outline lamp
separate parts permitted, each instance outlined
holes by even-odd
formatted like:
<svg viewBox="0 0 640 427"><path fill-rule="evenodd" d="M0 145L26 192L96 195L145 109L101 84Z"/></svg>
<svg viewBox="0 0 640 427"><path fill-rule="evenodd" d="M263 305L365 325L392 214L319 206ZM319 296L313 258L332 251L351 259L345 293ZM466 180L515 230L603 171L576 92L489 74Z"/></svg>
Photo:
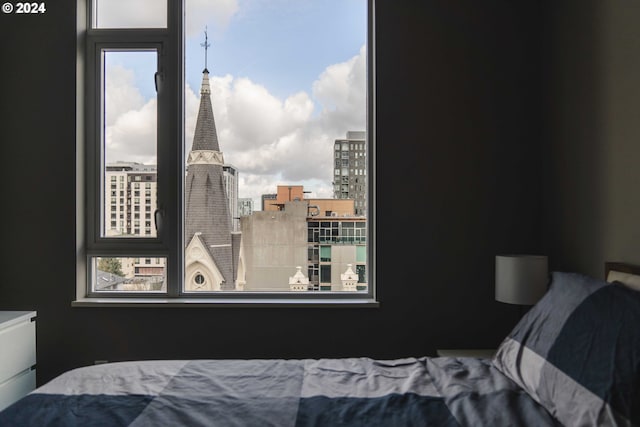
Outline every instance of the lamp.
<svg viewBox="0 0 640 427"><path fill-rule="evenodd" d="M548 273L548 260L546 256L538 255L498 255L495 261L495 299L498 301L511 304L526 305L533 306L544 295L547 290L549 280Z"/></svg>

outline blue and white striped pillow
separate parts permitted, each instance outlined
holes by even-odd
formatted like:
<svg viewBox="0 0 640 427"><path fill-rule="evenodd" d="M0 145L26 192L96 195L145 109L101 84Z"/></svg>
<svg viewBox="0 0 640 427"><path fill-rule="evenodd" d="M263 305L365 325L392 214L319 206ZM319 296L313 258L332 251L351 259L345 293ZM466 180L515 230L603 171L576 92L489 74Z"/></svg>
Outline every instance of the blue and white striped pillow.
<svg viewBox="0 0 640 427"><path fill-rule="evenodd" d="M549 291L521 320L501 344L493 360L494 366L519 385L565 426L640 426L640 292L617 283L609 284L605 281L574 273L553 272Z"/></svg>

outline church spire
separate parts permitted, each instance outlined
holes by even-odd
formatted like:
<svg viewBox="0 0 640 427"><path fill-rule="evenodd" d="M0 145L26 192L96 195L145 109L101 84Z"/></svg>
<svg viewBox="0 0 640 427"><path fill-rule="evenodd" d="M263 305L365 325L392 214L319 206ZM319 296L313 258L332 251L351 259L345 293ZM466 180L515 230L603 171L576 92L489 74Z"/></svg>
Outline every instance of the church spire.
<svg viewBox="0 0 640 427"><path fill-rule="evenodd" d="M192 146L192 151L200 151L204 150L211 151L218 153L222 163L222 153L219 153L220 150L211 100L211 91L209 83L209 72L207 68L207 53L209 46L207 32L205 28L205 42L201 44L205 52L205 69L204 67L200 92L201 96L199 109Z"/></svg>
<svg viewBox="0 0 640 427"><path fill-rule="evenodd" d="M216 127L211 100L211 91L209 81L208 69L204 68L200 92L200 103L192 146L192 151L198 151L205 150L218 152L220 151Z"/></svg>
<svg viewBox="0 0 640 427"><path fill-rule="evenodd" d="M205 65L202 78L200 103L192 146L187 159L187 175L185 179L185 236L187 244L185 255L187 290L198 290L207 283L207 290L235 290L235 275L239 257L239 249L234 251L235 245L240 245L240 239L232 237L232 224L224 177L224 160L219 145L212 106L209 82L209 72L206 67L206 53L209 46L205 30ZM203 250L207 253L206 262L202 254Z"/></svg>

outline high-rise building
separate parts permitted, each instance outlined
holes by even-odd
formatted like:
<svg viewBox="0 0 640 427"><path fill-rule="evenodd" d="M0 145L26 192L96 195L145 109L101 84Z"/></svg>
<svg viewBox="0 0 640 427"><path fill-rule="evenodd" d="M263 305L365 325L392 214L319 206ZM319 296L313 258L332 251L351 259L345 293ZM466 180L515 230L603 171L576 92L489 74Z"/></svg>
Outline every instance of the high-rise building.
<svg viewBox="0 0 640 427"><path fill-rule="evenodd" d="M252 214L254 210L254 202L252 198L239 198L238 201L238 213L240 217L244 216L248 216Z"/></svg>
<svg viewBox="0 0 640 427"><path fill-rule="evenodd" d="M157 165L118 161L105 165L105 200L104 235L108 237L156 237L157 233L154 216L157 208ZM148 257L146 258L122 258L118 259L123 276L117 276L113 274L98 270L97 274L100 279L97 283L96 289L103 290L159 290L147 288L156 284L162 284L164 279L165 261L163 257Z"/></svg>
<svg viewBox="0 0 640 427"><path fill-rule="evenodd" d="M153 215L157 207L157 174L156 165L148 165L132 162L116 162L105 165L105 202L104 235L110 237L156 237L156 232Z"/></svg>
<svg viewBox="0 0 640 427"><path fill-rule="evenodd" d="M226 163L223 167L223 177L225 185L225 190L232 222L232 231L239 231L239 219L238 190L238 170L233 166Z"/></svg>
<svg viewBox="0 0 640 427"><path fill-rule="evenodd" d="M367 155L366 132L362 131L348 131L345 139L336 139L334 143L334 174L333 178L334 198L339 199L353 199L355 202L355 214L359 216L365 216L367 211Z"/></svg>

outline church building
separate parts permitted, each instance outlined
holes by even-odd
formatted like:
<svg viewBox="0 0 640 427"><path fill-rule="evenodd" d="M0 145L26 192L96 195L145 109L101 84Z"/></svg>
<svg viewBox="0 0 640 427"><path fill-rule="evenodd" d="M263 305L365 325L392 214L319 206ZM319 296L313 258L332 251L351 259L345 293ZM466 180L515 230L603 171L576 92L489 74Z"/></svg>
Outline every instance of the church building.
<svg viewBox="0 0 640 427"><path fill-rule="evenodd" d="M200 103L192 147L187 160L187 173L185 183L185 291L228 291L243 290L245 270L241 248L241 233L233 231L232 220L225 188L223 172L224 160L219 145L212 106L208 71L206 67L203 71Z"/></svg>

